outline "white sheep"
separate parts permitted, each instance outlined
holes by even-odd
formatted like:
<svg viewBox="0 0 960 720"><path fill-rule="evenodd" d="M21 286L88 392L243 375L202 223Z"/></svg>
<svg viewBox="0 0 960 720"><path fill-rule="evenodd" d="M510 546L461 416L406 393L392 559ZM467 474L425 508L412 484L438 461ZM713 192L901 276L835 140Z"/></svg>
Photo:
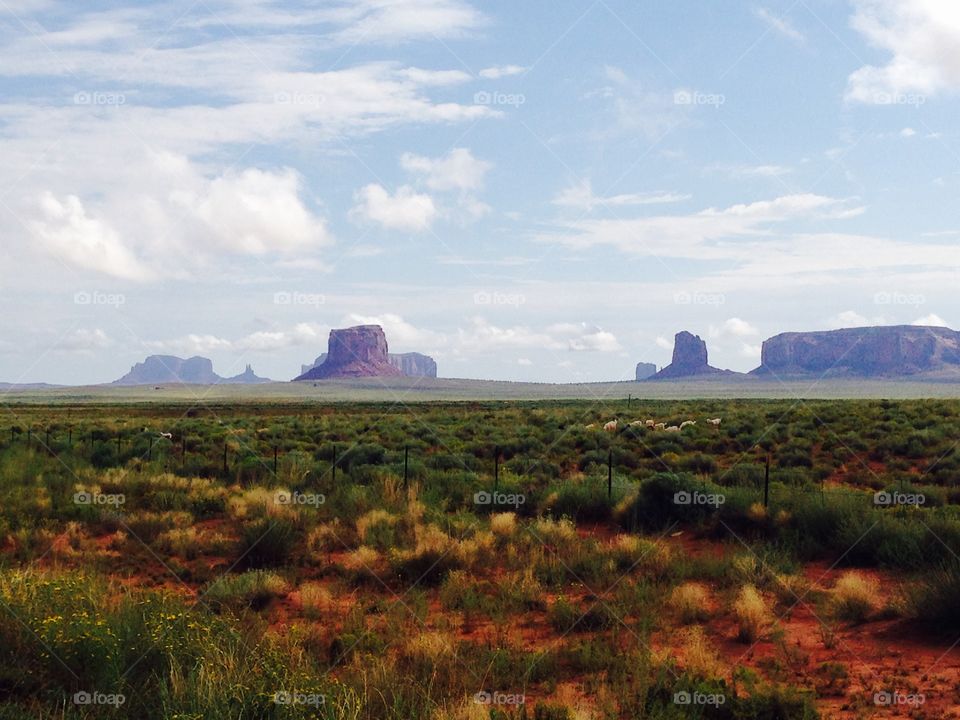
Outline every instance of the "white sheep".
<svg viewBox="0 0 960 720"><path fill-rule="evenodd" d="M665 428L666 432L672 432L676 433L680 432L680 427L675 425L674 426L670 426Z"/></svg>
<svg viewBox="0 0 960 720"><path fill-rule="evenodd" d="M596 425L595 423L591 423L587 425L586 425L584 429L591 430L589 429L593 429L597 426Z"/></svg>
<svg viewBox="0 0 960 720"><path fill-rule="evenodd" d="M632 427L641 426L644 424L643 421L637 420L638 421L633 421L629 423L629 427Z"/></svg>
<svg viewBox="0 0 960 720"><path fill-rule="evenodd" d="M706 422L718 428L722 421L722 418L717 418L709 419L708 418Z"/></svg>
<svg viewBox="0 0 960 720"><path fill-rule="evenodd" d="M653 428L654 428L656 424L655 420L651 419L647 419L645 422L646 427Z"/></svg>
<svg viewBox="0 0 960 720"><path fill-rule="evenodd" d="M605 423L603 427L605 431L612 432L616 431L618 426L618 421L617 419Z"/></svg>
<svg viewBox="0 0 960 720"><path fill-rule="evenodd" d="M687 427L690 426L696 425L696 421L692 420L688 420L682 422L679 427L681 431L682 430Z"/></svg>
<svg viewBox="0 0 960 720"><path fill-rule="evenodd" d="M666 428L666 424L663 422L659 422L661 423L656 423L654 427L655 427L656 430L663 430Z"/></svg>
<svg viewBox="0 0 960 720"><path fill-rule="evenodd" d="M160 432L160 438L171 440L172 440L173 436L172 433L166 432Z"/></svg>

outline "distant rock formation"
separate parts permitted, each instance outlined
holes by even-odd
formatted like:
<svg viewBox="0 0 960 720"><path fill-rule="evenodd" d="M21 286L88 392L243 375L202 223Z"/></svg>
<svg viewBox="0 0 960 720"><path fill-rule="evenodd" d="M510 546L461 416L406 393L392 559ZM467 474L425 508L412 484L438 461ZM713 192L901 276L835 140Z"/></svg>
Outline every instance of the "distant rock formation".
<svg viewBox="0 0 960 720"><path fill-rule="evenodd" d="M672 359L672 363L650 378L654 380L713 375L734 375L739 374L728 370L722 370L708 365L708 354L706 344L701 338L686 331L682 331L676 334Z"/></svg>
<svg viewBox="0 0 960 720"><path fill-rule="evenodd" d="M343 329L330 330L327 355L323 363L298 376L295 380L307 380L387 376L392 377L403 376L402 371L389 361L387 340L382 328L378 325L364 325Z"/></svg>
<svg viewBox="0 0 960 720"><path fill-rule="evenodd" d="M270 380L257 377L249 365L243 374L230 378L223 378L215 373L210 359L197 356L187 359L163 355L148 356L145 361L132 367L130 372L114 382L115 385L152 385L168 383L193 384L248 384L270 382Z"/></svg>
<svg viewBox="0 0 960 720"><path fill-rule="evenodd" d="M437 378L437 365L433 358L416 352L398 354L388 352L388 361L400 370L405 376L414 377L422 377ZM327 357L327 353L323 353L311 364L301 366L301 374L305 374L324 363Z"/></svg>
<svg viewBox="0 0 960 720"><path fill-rule="evenodd" d="M259 384L272 382L270 379L262 378L256 375L253 370L251 365L247 363L245 372L233 377L220 380L220 382L224 384Z"/></svg>
<svg viewBox="0 0 960 720"><path fill-rule="evenodd" d="M751 372L756 375L794 376L798 375L882 377L904 376L947 370L960 371L960 332L941 327L907 326L888 326L884 327L866 327L828 331L783 333L763 342L761 366Z"/></svg>
<svg viewBox="0 0 960 720"><path fill-rule="evenodd" d="M653 363L639 362L636 367L636 380L641 381L651 377L657 373L657 366Z"/></svg>

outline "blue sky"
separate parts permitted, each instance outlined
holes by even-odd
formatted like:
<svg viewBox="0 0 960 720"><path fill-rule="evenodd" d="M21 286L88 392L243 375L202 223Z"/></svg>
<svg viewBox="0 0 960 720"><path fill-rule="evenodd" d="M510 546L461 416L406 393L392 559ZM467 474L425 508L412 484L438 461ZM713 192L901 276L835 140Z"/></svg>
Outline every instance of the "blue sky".
<svg viewBox="0 0 960 720"><path fill-rule="evenodd" d="M958 309L960 7L946 0L813 0L753 2L469 2L461 0L216 1L148 3L0 0L0 193L4 254L0 275L0 380L84 383L111 381L148 354L206 355L225 376L251 362L259 374L286 380L325 348L328 329L369 321L384 325L392 351L423 351L436 357L442 376L566 382L631 378L637 361L668 362L673 333L685 328L707 339L713 364L745 371L758 365L761 340L778 332L875 324L960 324Z"/></svg>

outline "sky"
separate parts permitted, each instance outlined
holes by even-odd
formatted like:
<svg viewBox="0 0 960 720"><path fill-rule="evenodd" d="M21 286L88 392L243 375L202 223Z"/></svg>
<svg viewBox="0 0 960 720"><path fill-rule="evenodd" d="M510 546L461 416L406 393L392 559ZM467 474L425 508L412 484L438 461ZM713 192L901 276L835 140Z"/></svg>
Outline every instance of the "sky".
<svg viewBox="0 0 960 720"><path fill-rule="evenodd" d="M0 0L0 381L78 384L110 382L151 353L210 357L218 374L235 375L250 362L259 375L286 381L324 350L330 328L381 323L392 351L430 353L442 376L568 382L631 379L637 362L669 363L674 333L688 329L707 340L712 365L746 371L759 365L762 340L781 332L886 324L960 325L960 123L960 5L952 0L681 0L487 0L184 0L68 3L43 0Z"/></svg>

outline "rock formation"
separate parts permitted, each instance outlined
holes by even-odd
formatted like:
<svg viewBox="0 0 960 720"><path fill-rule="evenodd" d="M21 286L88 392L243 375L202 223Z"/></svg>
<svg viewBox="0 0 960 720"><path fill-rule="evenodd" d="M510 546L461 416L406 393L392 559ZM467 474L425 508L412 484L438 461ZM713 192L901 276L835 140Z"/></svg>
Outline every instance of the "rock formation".
<svg viewBox="0 0 960 720"><path fill-rule="evenodd" d="M220 382L224 384L258 384L272 382L271 380L257 376L254 372L251 365L247 363L245 372L233 377L222 379Z"/></svg>
<svg viewBox="0 0 960 720"><path fill-rule="evenodd" d="M253 372L252 368L248 365L245 373L231 378L223 378L215 373L210 359L196 356L185 360L174 356L154 355L146 358L144 362L137 364L131 368L130 372L114 382L115 385L152 385L168 383L195 384L241 384L270 382L270 380L257 377Z"/></svg>
<svg viewBox="0 0 960 720"><path fill-rule="evenodd" d="M402 354L388 353L388 361L398 368L405 376L414 377L424 377L437 378L437 365L433 358L416 352ZM301 374L305 374L314 368L323 364L327 357L327 353L323 353L311 364L305 364L301 366Z"/></svg>
<svg viewBox="0 0 960 720"><path fill-rule="evenodd" d="M327 355L323 363L300 375L296 380L307 380L388 376L403 376L402 371L389 361L387 340L382 328L378 325L363 325L344 329L335 329L330 331Z"/></svg>
<svg viewBox="0 0 960 720"><path fill-rule="evenodd" d="M752 372L757 375L795 376L799 375L881 377L903 376L948 370L960 371L960 332L940 327L906 326L856 328L828 331L783 333L763 342L761 366Z"/></svg>
<svg viewBox="0 0 960 720"><path fill-rule="evenodd" d="M657 373L657 366L653 363L639 362L636 367L636 374L635 379L638 381L642 381L651 377Z"/></svg>
<svg viewBox="0 0 960 720"><path fill-rule="evenodd" d="M672 363L650 378L655 380L713 375L736 375L732 371L715 368L708 364L708 354L706 344L701 338L685 331L676 334L672 359Z"/></svg>

